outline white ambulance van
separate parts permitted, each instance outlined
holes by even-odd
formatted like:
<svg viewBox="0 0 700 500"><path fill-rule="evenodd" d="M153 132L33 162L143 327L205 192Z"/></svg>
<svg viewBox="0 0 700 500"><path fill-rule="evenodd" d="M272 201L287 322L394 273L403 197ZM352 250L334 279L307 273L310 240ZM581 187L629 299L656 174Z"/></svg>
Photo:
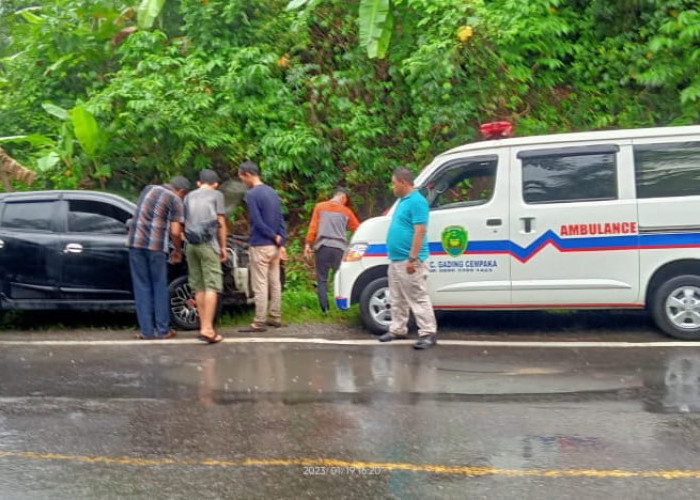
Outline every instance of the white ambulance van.
<svg viewBox="0 0 700 500"><path fill-rule="evenodd" d="M466 144L439 155L417 176L415 184L431 205L428 235L430 253L428 287L435 310L648 309L661 331L681 339L700 339L700 126L614 130L492 140ZM344 309L358 302L364 325L375 334L387 331L391 316L391 298L388 291L386 235L395 205L386 215L367 220L356 230L334 283L337 306Z"/></svg>

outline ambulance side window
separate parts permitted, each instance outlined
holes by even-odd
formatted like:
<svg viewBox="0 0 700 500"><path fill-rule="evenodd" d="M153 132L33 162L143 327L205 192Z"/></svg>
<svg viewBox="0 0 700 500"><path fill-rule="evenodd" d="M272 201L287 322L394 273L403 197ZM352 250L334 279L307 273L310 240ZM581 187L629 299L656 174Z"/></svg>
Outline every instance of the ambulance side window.
<svg viewBox="0 0 700 500"><path fill-rule="evenodd" d="M523 199L527 204L562 203L588 201L613 200L617 198L616 154L619 148L615 145L599 145L587 147L559 148L550 150L522 151L517 155L522 161L522 189Z"/></svg>
<svg viewBox="0 0 700 500"><path fill-rule="evenodd" d="M646 198L688 196L700 195L700 142L688 142L686 143L674 143L654 144L634 146L634 157L637 194L638 198Z"/></svg>
<svg viewBox="0 0 700 500"><path fill-rule="evenodd" d="M448 164L427 181L420 189L430 204L431 209L443 209L484 204L493 197L496 176L497 156L483 156Z"/></svg>

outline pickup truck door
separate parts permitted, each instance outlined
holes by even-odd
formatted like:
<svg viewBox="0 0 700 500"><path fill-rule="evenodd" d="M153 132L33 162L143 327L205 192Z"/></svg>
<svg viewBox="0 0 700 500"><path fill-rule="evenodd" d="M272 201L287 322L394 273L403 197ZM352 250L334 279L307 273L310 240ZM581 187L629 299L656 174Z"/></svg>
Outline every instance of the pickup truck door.
<svg viewBox="0 0 700 500"><path fill-rule="evenodd" d="M126 245L127 231L127 221L132 215L128 210L109 201L103 201L92 198L84 199L66 198L63 202L61 211L65 216L65 231L62 236L61 245L61 270L60 291L61 299L79 301L128 301L133 300L129 263L128 250Z"/></svg>
<svg viewBox="0 0 700 500"><path fill-rule="evenodd" d="M2 210L0 224L0 292L10 300L32 301L52 300L58 297L59 266L59 255L58 251L59 237L55 230L57 222L56 213L57 201L36 199L38 200L21 200L5 202L0 208Z"/></svg>

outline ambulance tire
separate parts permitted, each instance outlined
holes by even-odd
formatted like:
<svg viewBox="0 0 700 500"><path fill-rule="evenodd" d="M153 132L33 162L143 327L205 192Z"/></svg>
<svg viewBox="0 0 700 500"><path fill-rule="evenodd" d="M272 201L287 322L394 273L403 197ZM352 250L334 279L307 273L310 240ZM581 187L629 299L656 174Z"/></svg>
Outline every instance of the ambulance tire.
<svg viewBox="0 0 700 500"><path fill-rule="evenodd" d="M657 325L663 332L672 337L685 340L700 340L700 275L681 275L673 278L660 285L653 295L651 313Z"/></svg>
<svg viewBox="0 0 700 500"><path fill-rule="evenodd" d="M372 281L365 287L360 296L359 305L363 324L369 331L376 335L380 335L388 331L391 318L388 277L381 277Z"/></svg>

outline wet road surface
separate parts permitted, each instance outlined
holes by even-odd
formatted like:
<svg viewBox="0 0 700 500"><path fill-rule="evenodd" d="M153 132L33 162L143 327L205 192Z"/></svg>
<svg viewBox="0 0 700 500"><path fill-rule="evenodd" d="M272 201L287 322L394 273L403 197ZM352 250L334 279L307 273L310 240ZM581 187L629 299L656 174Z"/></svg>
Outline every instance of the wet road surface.
<svg viewBox="0 0 700 500"><path fill-rule="evenodd" d="M134 341L124 332L5 332L0 337L0 495L4 498L556 498L659 498L698 498L700 488L700 344L672 341L647 328L645 320L630 328L606 325L581 330L565 324L556 335L523 326L506 336L499 326L484 335L459 324L446 327L441 346L422 352L412 350L408 341L383 344L349 327L339 332L328 325L296 325L268 333L267 338L251 339L228 331L225 343L207 346L185 335L171 341ZM598 342L605 329L615 341Z"/></svg>

